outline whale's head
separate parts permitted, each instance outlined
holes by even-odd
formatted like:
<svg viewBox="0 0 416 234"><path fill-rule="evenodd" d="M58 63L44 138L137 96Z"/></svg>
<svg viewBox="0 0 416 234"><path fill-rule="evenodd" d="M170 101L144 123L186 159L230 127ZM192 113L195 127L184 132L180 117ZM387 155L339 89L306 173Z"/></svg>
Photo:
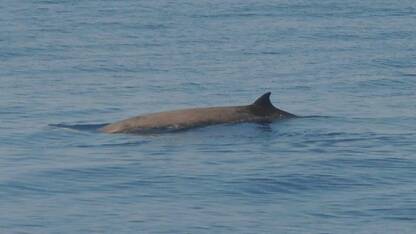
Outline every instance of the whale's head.
<svg viewBox="0 0 416 234"><path fill-rule="evenodd" d="M271 92L268 92L257 98L255 102L250 105L247 106L250 112L255 115L263 117L268 120L272 121L272 120L296 117L295 115L277 108L271 103L270 98Z"/></svg>

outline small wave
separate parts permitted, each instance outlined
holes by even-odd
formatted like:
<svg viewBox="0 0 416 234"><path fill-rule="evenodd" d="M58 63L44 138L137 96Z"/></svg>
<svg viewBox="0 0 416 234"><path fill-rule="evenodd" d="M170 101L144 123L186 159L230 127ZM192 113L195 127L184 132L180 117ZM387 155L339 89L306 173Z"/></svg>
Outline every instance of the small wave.
<svg viewBox="0 0 416 234"><path fill-rule="evenodd" d="M402 76L409 77L416 77L416 73L402 73Z"/></svg>
<svg viewBox="0 0 416 234"><path fill-rule="evenodd" d="M275 178L250 178L243 180L238 180L230 182L227 186L232 188L236 193L259 194L268 194L279 193L296 194L302 191L316 192L323 189L328 190L339 190L370 186L370 184L365 182L334 175L326 174L291 174L287 175L282 175Z"/></svg>
<svg viewBox="0 0 416 234"><path fill-rule="evenodd" d="M323 118L328 119L332 118L336 118L338 117L331 116L327 116L321 115L323 116L319 115L311 115L309 116L296 116L299 118Z"/></svg>

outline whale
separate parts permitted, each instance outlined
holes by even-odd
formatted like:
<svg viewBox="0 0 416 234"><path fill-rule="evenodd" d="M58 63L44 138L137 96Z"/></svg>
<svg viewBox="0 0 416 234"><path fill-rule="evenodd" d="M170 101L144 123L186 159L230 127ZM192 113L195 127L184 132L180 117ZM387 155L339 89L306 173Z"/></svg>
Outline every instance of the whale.
<svg viewBox="0 0 416 234"><path fill-rule="evenodd" d="M100 130L105 133L115 133L138 134L166 132L184 130L199 127L220 124L230 124L250 122L257 123L269 123L277 120L297 117L295 115L277 108L271 103L270 98L271 92L268 92L257 98L253 103L248 105L232 106L221 106L183 109L170 111L146 114L141 115L116 122L105 125Z"/></svg>

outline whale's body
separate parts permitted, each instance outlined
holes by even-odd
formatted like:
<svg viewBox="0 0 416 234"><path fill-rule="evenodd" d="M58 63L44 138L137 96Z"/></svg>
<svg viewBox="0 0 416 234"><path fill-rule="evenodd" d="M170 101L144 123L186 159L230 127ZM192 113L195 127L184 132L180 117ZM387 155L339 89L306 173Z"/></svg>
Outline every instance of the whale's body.
<svg viewBox="0 0 416 234"><path fill-rule="evenodd" d="M107 133L137 133L135 134L163 131L168 131L181 130L209 125L229 123L252 122L270 122L279 119L294 117L296 116L294 115L274 107L270 101L270 91L257 99L253 104L241 106L208 107L206 108L194 108L171 111L142 115L106 125L101 130Z"/></svg>

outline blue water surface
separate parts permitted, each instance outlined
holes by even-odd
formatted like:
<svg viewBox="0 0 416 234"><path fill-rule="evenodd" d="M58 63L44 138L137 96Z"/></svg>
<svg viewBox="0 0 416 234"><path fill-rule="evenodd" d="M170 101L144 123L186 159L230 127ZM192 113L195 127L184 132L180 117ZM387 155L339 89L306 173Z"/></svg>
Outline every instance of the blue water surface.
<svg viewBox="0 0 416 234"><path fill-rule="evenodd" d="M281 1L206 0L190 1L21 0L1 0L0 12L0 233L302 233L416 233L416 3L412 1L359 0ZM267 124L218 125L175 133L144 135L111 135L95 131L103 124L144 113L190 107L249 104L266 91L272 91L272 102L278 107L304 117Z"/></svg>

